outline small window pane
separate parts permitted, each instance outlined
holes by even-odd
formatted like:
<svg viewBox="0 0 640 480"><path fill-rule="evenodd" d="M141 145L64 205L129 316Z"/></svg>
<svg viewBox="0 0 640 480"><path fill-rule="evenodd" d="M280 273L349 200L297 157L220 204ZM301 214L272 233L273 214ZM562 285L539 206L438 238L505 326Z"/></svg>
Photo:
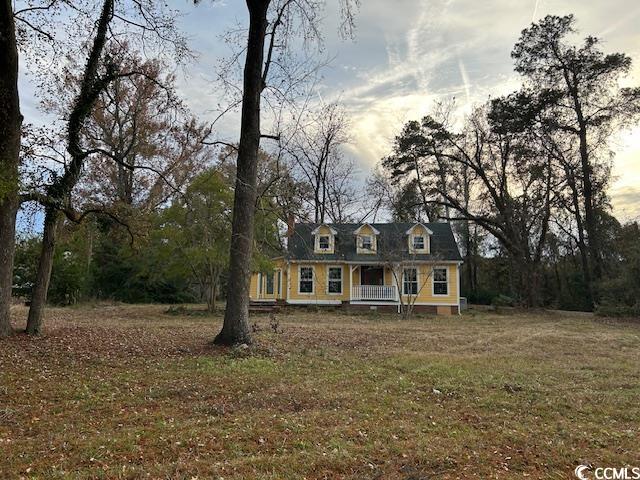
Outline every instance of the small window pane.
<svg viewBox="0 0 640 480"><path fill-rule="evenodd" d="M437 268L435 269L434 270L434 280L437 281L442 281L446 282L447 280L447 269L445 268Z"/></svg>
<svg viewBox="0 0 640 480"><path fill-rule="evenodd" d="M319 248L323 250L326 250L330 248L329 242L329 236L320 236L319 239Z"/></svg>
<svg viewBox="0 0 640 480"><path fill-rule="evenodd" d="M419 250L423 250L425 247L424 237L422 236L416 236L414 237L413 238L413 245L414 249Z"/></svg>
<svg viewBox="0 0 640 480"><path fill-rule="evenodd" d="M371 236L367 236L361 236L361 244L363 249L372 249L372 240Z"/></svg>

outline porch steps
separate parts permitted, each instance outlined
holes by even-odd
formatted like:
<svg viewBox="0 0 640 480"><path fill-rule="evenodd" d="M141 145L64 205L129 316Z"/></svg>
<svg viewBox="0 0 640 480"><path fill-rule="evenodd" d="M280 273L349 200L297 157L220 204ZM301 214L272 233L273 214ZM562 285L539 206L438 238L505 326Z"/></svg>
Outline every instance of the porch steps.
<svg viewBox="0 0 640 480"><path fill-rule="evenodd" d="M275 303L267 302L254 301L250 301L249 308L249 313L264 313L277 312L280 310L280 306Z"/></svg>

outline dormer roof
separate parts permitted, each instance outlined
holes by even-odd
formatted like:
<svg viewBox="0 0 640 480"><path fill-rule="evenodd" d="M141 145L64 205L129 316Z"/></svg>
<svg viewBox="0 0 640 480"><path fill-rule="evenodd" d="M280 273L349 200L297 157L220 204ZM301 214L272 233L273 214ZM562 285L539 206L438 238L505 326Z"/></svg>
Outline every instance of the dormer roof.
<svg viewBox="0 0 640 480"><path fill-rule="evenodd" d="M429 235L433 235L433 231L431 230L422 223L416 223L404 233L407 235L409 235L413 233L413 230L419 226L421 226Z"/></svg>
<svg viewBox="0 0 640 480"><path fill-rule="evenodd" d="M368 223L363 223L365 224L362 224L353 232L355 236L360 234L362 229L366 226L368 226L376 236L380 234L380 231L378 230L372 225Z"/></svg>
<svg viewBox="0 0 640 480"><path fill-rule="evenodd" d="M319 224L311 233L312 235L316 235L318 234L321 227L327 227L331 233L333 235L337 235L338 232L328 224Z"/></svg>

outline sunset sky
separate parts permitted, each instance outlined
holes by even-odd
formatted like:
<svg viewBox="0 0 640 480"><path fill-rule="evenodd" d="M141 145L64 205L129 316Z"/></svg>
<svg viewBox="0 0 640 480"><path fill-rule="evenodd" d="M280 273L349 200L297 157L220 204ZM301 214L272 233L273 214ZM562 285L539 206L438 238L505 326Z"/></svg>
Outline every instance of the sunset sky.
<svg viewBox="0 0 640 480"><path fill-rule="evenodd" d="M362 178L389 150L391 140L405 121L419 118L428 112L436 100L455 98L461 114L492 96L508 93L517 88L519 80L513 71L510 52L522 29L547 14L575 14L580 36L591 34L601 37L605 51L622 51L634 59L633 74L624 82L640 85L640 3L636 0L383 0L363 0L357 19L357 30L354 40L342 40L337 32L336 0L328 0L323 29L327 55L335 58L323 72L318 93L323 102L341 98L351 119L353 143L347 149L359 166ZM230 52L219 36L235 24L246 24L246 8L244 2L237 0L204 1L197 6L186 0L171 0L169 4L185 13L180 23L190 37L192 46L200 56L179 75L180 92L194 111L203 118L211 118L216 105L224 102L212 81L218 60ZM616 215L624 219L640 217L640 127L619 135L615 143L615 179L610 193ZM233 141L237 141L239 121L238 112L228 116L219 126L219 135ZM35 112L35 102L26 85L22 99L27 121Z"/></svg>

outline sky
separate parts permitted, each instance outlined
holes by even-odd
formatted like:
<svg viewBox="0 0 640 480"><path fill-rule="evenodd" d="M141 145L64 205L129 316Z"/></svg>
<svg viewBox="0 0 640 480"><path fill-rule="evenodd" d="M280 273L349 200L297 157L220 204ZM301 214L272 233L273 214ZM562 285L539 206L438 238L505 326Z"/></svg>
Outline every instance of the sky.
<svg viewBox="0 0 640 480"><path fill-rule="evenodd" d="M341 100L350 119L351 142L347 147L348 154L356 161L362 178L389 152L392 140L406 121L419 118L428 113L436 101L454 98L461 115L488 98L508 93L518 88L519 80L513 70L510 52L522 29L548 14L575 14L580 36L595 35L602 38L604 51L623 51L635 61L632 73L625 81L628 85L640 85L640 1L632 0L362 0L354 38L345 40L338 33L337 0L327 0L322 27L326 55L334 59L324 70L317 88L322 101ZM225 31L238 24L247 25L246 4L239 0L205 0L194 6L190 0L167 0L170 6L183 12L180 22L198 56L178 73L179 91L194 112L204 119L214 119L217 106L225 101L214 80L219 59L229 55L229 47L221 38ZM615 215L624 220L640 218L640 127L616 136L613 146L615 153L614 179L610 192ZM233 141L238 139L239 112L232 112L216 125L218 136ZM26 118L38 115L30 87L25 81L22 103Z"/></svg>

